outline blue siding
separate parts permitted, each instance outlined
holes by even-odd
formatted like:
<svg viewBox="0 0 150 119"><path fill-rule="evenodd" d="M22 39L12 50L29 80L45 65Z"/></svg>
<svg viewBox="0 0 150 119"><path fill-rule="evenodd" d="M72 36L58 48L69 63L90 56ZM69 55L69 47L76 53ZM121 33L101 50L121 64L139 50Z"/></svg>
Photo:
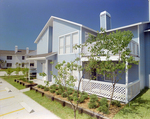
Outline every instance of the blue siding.
<svg viewBox="0 0 150 119"><path fill-rule="evenodd" d="M106 24L107 30L111 29L111 19L107 14L106 16Z"/></svg>
<svg viewBox="0 0 150 119"><path fill-rule="evenodd" d="M48 52L52 52L52 44L53 32L53 28L51 27L49 27L49 39L48 48Z"/></svg>
<svg viewBox="0 0 150 119"><path fill-rule="evenodd" d="M102 28L106 30L105 25L106 21L104 20L106 20L105 15L101 15L103 16L100 16L100 28Z"/></svg>
<svg viewBox="0 0 150 119"><path fill-rule="evenodd" d="M146 63L145 68L145 80L146 86L150 88L150 32L146 32L145 35L145 65Z"/></svg>
<svg viewBox="0 0 150 119"><path fill-rule="evenodd" d="M85 32L90 33L96 36L98 34L96 33L84 28L82 28L82 43L86 42L85 41Z"/></svg>
<svg viewBox="0 0 150 119"><path fill-rule="evenodd" d="M41 54L48 53L48 49L49 35L49 28L48 28L40 39L37 44L37 54Z"/></svg>

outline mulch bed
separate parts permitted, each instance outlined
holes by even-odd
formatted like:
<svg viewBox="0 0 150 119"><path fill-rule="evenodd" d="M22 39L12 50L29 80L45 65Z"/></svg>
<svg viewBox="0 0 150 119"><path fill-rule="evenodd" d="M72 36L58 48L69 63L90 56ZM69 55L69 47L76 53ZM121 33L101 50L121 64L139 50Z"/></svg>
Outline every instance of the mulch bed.
<svg viewBox="0 0 150 119"><path fill-rule="evenodd" d="M103 114L102 112L98 112L97 109L90 109L88 108L88 104L90 100L89 98L85 100L84 103L78 104L79 106L79 113L83 113L81 112L88 114L92 116L96 116L98 119L105 118L113 118L115 114L125 106L125 104L121 104L121 107L118 107L111 105L109 111L111 113L107 114ZM29 88L32 90L36 90L34 91L39 92L42 94L43 97L45 95L46 96L52 100L55 100L61 103L63 105L61 106L66 106L72 108L72 106L70 102L67 98L63 98L61 95L57 95L54 93L49 92L51 91L44 91L44 89L39 88L36 86L34 87ZM72 100L73 104L77 104L73 101ZM100 101L100 98L99 99Z"/></svg>

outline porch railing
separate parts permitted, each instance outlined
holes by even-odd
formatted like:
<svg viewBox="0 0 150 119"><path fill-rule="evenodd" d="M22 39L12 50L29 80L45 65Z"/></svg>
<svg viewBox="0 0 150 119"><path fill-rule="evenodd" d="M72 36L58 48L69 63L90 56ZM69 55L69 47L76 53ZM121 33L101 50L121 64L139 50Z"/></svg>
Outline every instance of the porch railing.
<svg viewBox="0 0 150 119"><path fill-rule="evenodd" d="M131 51L130 55L137 56L139 56L139 52L138 48L139 50L138 43L132 40L131 40L128 46L128 47ZM87 46L82 48L81 51L83 54L84 52L84 56L89 56L92 54L88 51L88 47L92 47L95 43L93 43Z"/></svg>
<svg viewBox="0 0 150 119"><path fill-rule="evenodd" d="M107 82L97 81L87 79L83 79L82 82L82 90L86 92L91 94L95 94L102 97L111 98L112 87L112 83ZM117 84L116 83L114 92L113 97L113 99L116 100L123 102L126 102L126 85L124 84ZM128 101L129 101L135 97L140 91L139 85L140 83L140 81L135 81L137 82L131 83L128 85Z"/></svg>

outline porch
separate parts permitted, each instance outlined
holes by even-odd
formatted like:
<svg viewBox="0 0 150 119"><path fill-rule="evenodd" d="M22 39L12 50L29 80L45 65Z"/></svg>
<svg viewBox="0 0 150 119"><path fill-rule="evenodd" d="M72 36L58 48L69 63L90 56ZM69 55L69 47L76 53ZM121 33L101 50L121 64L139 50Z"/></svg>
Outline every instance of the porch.
<svg viewBox="0 0 150 119"><path fill-rule="evenodd" d="M125 84L121 84L117 83L115 86L113 97L114 100L117 100L122 102L127 103L130 101L136 96L140 93L140 80L135 80L137 81L132 82L127 85ZM98 81L86 79L82 79L81 90L85 91L86 92L91 94L95 94L99 96L109 98L111 97L112 83L108 82Z"/></svg>

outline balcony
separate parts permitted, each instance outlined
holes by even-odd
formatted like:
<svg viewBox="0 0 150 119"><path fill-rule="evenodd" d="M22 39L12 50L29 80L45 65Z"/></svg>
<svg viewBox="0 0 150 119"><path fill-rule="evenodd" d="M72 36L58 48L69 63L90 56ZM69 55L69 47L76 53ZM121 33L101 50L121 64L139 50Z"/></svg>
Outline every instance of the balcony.
<svg viewBox="0 0 150 119"><path fill-rule="evenodd" d="M134 56L135 57L139 57L139 48L138 43L132 40L131 40L127 48L129 48L131 51L130 55ZM92 47L95 43L93 43L87 46L82 48L81 51L83 54L84 52L84 57L90 56L92 54L88 51L88 47Z"/></svg>

